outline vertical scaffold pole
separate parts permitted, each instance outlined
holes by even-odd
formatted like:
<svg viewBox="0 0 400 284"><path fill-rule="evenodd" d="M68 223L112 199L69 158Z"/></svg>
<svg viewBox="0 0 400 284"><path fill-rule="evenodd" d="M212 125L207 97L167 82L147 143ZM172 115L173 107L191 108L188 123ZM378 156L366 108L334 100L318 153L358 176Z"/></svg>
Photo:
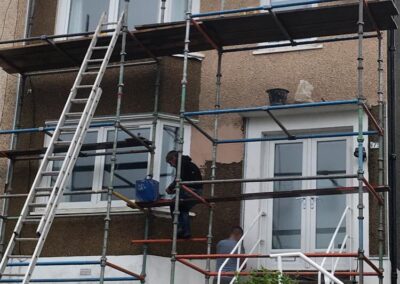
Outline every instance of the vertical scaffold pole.
<svg viewBox="0 0 400 284"><path fill-rule="evenodd" d="M107 257L107 253L111 215L112 194L114 190L113 184L117 158L116 157L118 137L120 122L120 118L122 98L124 86L125 59L126 53L126 40L128 27L127 26L129 0L125 0L124 15L123 21L122 36L121 51L120 56L119 79L118 86L117 101L114 132L112 153L110 162L111 162L110 176L107 194L107 207L104 228L104 234L102 251L101 262L100 280L100 284L104 283L105 272Z"/></svg>
<svg viewBox="0 0 400 284"><path fill-rule="evenodd" d="M363 121L364 117L363 104L365 100L363 92L363 43L364 31L363 0L359 0L359 4L358 33L358 59L357 57L358 65L358 79L357 77L358 86L358 136L357 140L358 144L358 225L359 241L358 256L359 278L359 283L362 284L364 283L364 269L363 265L364 247L364 228L363 224L364 220L363 212L364 208L363 197L363 180L364 172L363 149L364 136L363 135Z"/></svg>
<svg viewBox="0 0 400 284"><path fill-rule="evenodd" d="M180 118L179 134L178 153L178 158L176 172L175 205L173 215L173 237L171 253L171 268L170 283L175 284L175 272L177 248L177 232L178 228L179 206L179 196L180 190L182 157L184 138L184 116L187 88L187 80L190 38L191 16L192 0L186 0L186 27L184 45L184 51L183 72L181 84L181 95Z"/></svg>
<svg viewBox="0 0 400 284"><path fill-rule="evenodd" d="M377 92L378 96L379 114L379 121L381 129L385 129L384 113L383 90L383 67L382 44L382 34L379 32L378 39L378 88ZM382 276L379 276L379 284L383 284L383 266L384 244L384 209L385 203L379 203L378 229L379 247L379 269L382 273ZM384 169L384 152L385 142L384 135L386 135L386 131L381 135L379 136L379 140L378 171L378 184L379 186L384 184L384 178L385 174ZM382 200L385 200L385 193L380 193Z"/></svg>
<svg viewBox="0 0 400 284"><path fill-rule="evenodd" d="M156 80L155 84L154 105L153 115L152 130L152 135L151 140L153 144L153 150L155 146L154 142L157 136L157 131L159 104L159 98L161 75L161 69L160 62L157 62L156 68ZM144 276L140 283L145 283L146 279L147 256L148 254L148 244L144 243L143 246L143 255L141 276ZM145 216L144 239L147 240L149 236L149 231L151 214L150 209L144 212ZM154 173L154 169L155 151L151 152L149 167L148 168L148 175L153 177ZM161 18L161 22L163 22L163 18Z"/></svg>
<svg viewBox="0 0 400 284"><path fill-rule="evenodd" d="M215 110L220 109L221 87L222 69L222 52L218 51L217 71L216 76L216 87L215 106ZM213 235L212 229L213 223L214 208L215 207L211 206L209 212L209 225L207 239L207 254L211 254L212 241ZM212 146L212 155L211 176L211 180L216 180L217 158L217 148L218 144L214 142ZM214 140L218 139L218 130L219 116L215 114L214 119L214 131L213 136ZM207 258L206 267L206 271L211 271L211 260ZM210 194L211 198L214 197L215 184L211 184ZM207 284L209 284L210 276L206 275L205 282Z"/></svg>

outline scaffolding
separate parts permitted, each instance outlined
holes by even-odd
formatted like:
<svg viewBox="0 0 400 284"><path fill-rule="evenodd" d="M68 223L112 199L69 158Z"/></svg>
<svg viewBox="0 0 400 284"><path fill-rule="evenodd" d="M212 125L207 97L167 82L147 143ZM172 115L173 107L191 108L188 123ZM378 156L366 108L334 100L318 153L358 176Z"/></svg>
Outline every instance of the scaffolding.
<svg viewBox="0 0 400 284"><path fill-rule="evenodd" d="M224 10L224 1L221 2L221 11L192 14L192 0L186 0L186 13L185 22L160 25L169 29L172 35L184 31L183 71L181 85L181 96L178 153L178 162L176 174L176 200L162 200L152 203L144 203L136 202L114 191L113 180L115 175L116 157L119 153L117 148L137 146L146 148L129 153L150 152L150 161L147 175L153 175L156 129L159 114L159 101L161 77L159 56L174 54L175 48L164 52L156 51L144 43L143 34L152 32L151 28L130 32L127 27L126 18L122 33L119 57L108 68L119 68L119 76L115 122L103 124L93 124L91 127L114 126L114 138L112 144L102 145L86 145L87 149L112 149L110 181L108 189L95 192L91 190L78 191L64 194L107 194L107 207L105 219L102 256L100 261L86 263L78 261L73 263L61 262L38 263L38 265L77 265L96 264L101 266L100 278L90 279L33 279L32 282L53 282L90 281L104 283L104 281L126 281L139 280L145 284L148 244L172 243L170 283L175 284L175 270L177 261L203 274L207 284L212 276L218 276L217 272L211 271L211 260L219 258L268 258L274 256L262 254L234 254L224 255L211 253L212 249L214 203L249 200L284 198L303 196L349 194L358 194L358 251L347 253L312 253L305 256L319 258L332 257L358 258L358 272L352 271L337 272L336 275L347 276L358 276L359 283L364 283L364 276L378 276L379 283L383 283L384 225L384 213L385 193L388 189L385 180L385 111L383 87L383 73L382 30L394 28L376 16L377 12L367 0L359 0L355 3L338 5L347 6L350 12L357 11L357 35L352 35L355 29L350 25L343 35L337 37L328 26L323 38L304 41L300 39L313 36L300 31L295 32L281 20L286 12L276 12L277 9L297 7L304 5L334 2L338 0L306 0L302 2L275 4L230 10ZM358 40L357 75L357 98L352 100L277 106L266 106L247 108L221 109L222 68L223 54L227 53L317 43L343 41ZM358 172L353 174L321 176L281 177L227 179L221 180L216 179L218 145L223 144L294 140L311 138L344 137L357 136ZM123 91L125 66L156 64L157 68L156 74L153 119L153 131L150 141L144 140L130 132L120 121L120 113ZM126 270L107 261L108 236L111 219L111 204L113 195L125 201L129 207L141 210L145 217L144 240L132 240L132 244L143 244L143 263L140 275ZM358 121L358 130L353 132L308 133L299 135L294 134L284 126L274 114L278 109L315 108L332 105L357 105ZM217 65L214 109L187 112L185 108L188 80L188 64L190 52L200 50L216 50L218 58ZM266 45L247 46L251 42L244 42L245 47L239 47L221 36L221 33L209 27L239 19L243 13L250 13L247 19L268 18L275 23L274 29L280 34L278 38L289 42ZM200 181L181 181L181 170L184 140L184 126L187 122L200 132L212 145L211 179ZM219 139L219 116L223 114L258 112L266 113L281 129L284 135L258 138ZM233 183L259 183L283 181L333 179L356 179L359 186L292 190L275 192L245 193L233 196L215 197L215 185ZM90 36L93 32L64 35L34 37L0 42L0 44L43 41L64 59L68 61L67 69L58 70L23 70L0 53L0 61L8 68L22 74L22 82L29 76L77 71L72 65L79 65L76 57L72 56L61 42L52 41L57 38ZM194 202L206 205L209 211L207 238L194 238L187 240L181 240L177 238L179 206L183 202ZM0 134L12 134L12 151L2 151L1 156L10 159L10 164L5 194L0 196L5 203L2 219L2 238L4 238L5 221L16 217L6 215L9 198L23 198L28 194L11 194L11 187L13 163L18 160L18 156L29 156L21 159L40 159L43 150L15 152L16 134L42 132L50 135L54 128L46 127L23 129L18 127L18 106L14 130L1 130ZM378 120L373 116L366 105L363 86L364 67L363 42L367 38L376 38L378 43L377 57L378 67L377 91L379 111ZM379 267L375 266L364 253L364 205L363 197L365 192L369 192L379 202ZM149 239L149 218L152 213L151 208L175 204L173 215L173 235L171 239ZM379 179L377 186L371 185L364 175L363 147L365 136L378 135L379 139L378 175ZM191 242L207 242L207 254L195 255L180 255L177 251L177 242ZM130 63L131 57L126 52L128 37L144 52L138 59L152 59L148 61ZM213 115L213 133L209 134L192 120L192 117ZM204 198L193 192L189 187L194 184L210 184L210 197ZM106 266L111 267L131 276L126 278L105 278L105 270ZM189 259L206 259L206 269L200 268L191 263ZM125 131L133 141L118 142L118 131ZM376 130L365 132L363 122L365 114ZM189 200L179 200L179 193L182 189L194 197ZM164 22L166 0L161 0L161 23ZM248 275L248 272L239 272L233 273L223 273L227 276ZM374 272L364 272L364 263L370 266ZM125 0L125 12L127 17L129 0ZM81 156L88 156L83 145ZM300 272L310 276L317 272ZM192 44L191 36L194 32L196 39ZM371 1L374 6L382 5L377 2ZM305 8L297 13L313 9ZM240 16L230 18L234 13ZM0 282L14 282L1 279ZM23 82L18 91L23 92L22 88ZM59 152L67 150L60 147ZM388 12L390 17L395 13ZM269 41L276 41L274 37Z"/></svg>

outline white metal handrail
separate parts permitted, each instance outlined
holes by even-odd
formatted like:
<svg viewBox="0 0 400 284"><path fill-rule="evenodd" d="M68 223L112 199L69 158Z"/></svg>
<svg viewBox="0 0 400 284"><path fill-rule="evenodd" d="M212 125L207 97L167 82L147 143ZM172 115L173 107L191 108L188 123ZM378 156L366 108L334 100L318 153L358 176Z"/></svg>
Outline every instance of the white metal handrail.
<svg viewBox="0 0 400 284"><path fill-rule="evenodd" d="M342 281L337 278L331 273L330 273L325 269L321 266L316 263L302 253L298 252L292 252L294 253L289 253L271 254L270 257L273 258L277 258L278 264L278 269L281 274L283 273L282 257L298 257L302 259L306 262L308 263L315 268L326 277L330 279L332 281L337 284L344 284ZM279 284L283 281L279 280Z"/></svg>
<svg viewBox="0 0 400 284"><path fill-rule="evenodd" d="M255 218L251 224L248 228L244 233L230 253L231 254L236 254L236 251L241 252L241 249L243 242L244 239L261 217L265 217L266 213L261 211ZM230 259L231 258L226 258L220 267L218 271L217 280L217 284L221 284L221 274L223 269L226 265ZM238 271L242 270L244 266L243 263L239 268L240 259L239 257L237 263ZM254 245L251 251L251 253L255 249L257 245L261 243L261 239L259 238L255 246ZM236 279L234 277L232 280Z"/></svg>
<svg viewBox="0 0 400 284"><path fill-rule="evenodd" d="M347 213L351 211L351 208L348 206L346 206L344 210L332 237L329 244L327 249L326 252L327 253L331 252L332 249L334 245L334 242L344 221L347 214ZM321 284L321 272L319 272L318 275L318 284ZM323 267L327 259L327 257L324 257L321 263L322 268ZM347 234L345 237L345 241L347 241ZM342 244L342 248L344 248L344 244ZM335 269L337 265L337 261L335 267Z"/></svg>

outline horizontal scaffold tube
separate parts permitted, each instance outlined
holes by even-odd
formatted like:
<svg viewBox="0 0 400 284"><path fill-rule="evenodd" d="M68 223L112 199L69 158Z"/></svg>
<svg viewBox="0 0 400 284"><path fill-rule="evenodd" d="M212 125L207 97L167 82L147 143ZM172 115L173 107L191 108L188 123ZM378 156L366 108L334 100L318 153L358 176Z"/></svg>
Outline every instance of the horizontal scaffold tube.
<svg viewBox="0 0 400 284"><path fill-rule="evenodd" d="M263 182L286 181L310 180L323 180L330 179L328 180L339 179L348 179L357 178L358 176L354 174L350 175L330 175L308 176L291 176L283 177L263 178L259 178L239 179L235 179L213 180L190 181L181 181L181 184L187 185L202 184L212 184L235 183L242 183Z"/></svg>
<svg viewBox="0 0 400 284"><path fill-rule="evenodd" d="M260 111L264 111L271 110L269 111L284 109L293 109L302 108L317 107L335 105L345 105L358 104L358 100L337 100L339 101L319 102L310 103L292 104L282 105L268 106L264 106L245 108L220 109L212 110L208 110L189 112L184 112L183 115L187 117L193 116L208 115L224 114L233 113L240 113Z"/></svg>
<svg viewBox="0 0 400 284"><path fill-rule="evenodd" d="M28 282L33 283L59 283L64 282L64 283L68 282L72 283L81 282L99 282L101 278L58 278L60 279L54 278L50 278L48 279L32 279ZM107 277L103 279L105 280L103 281L114 281L112 282L121 281L136 281L141 280L134 277ZM20 283L24 280L22 279L0 279L0 283Z"/></svg>
<svg viewBox="0 0 400 284"><path fill-rule="evenodd" d="M172 243L173 240L171 239L147 239L143 240L132 240L131 243L134 244L167 244ZM178 242L207 242L207 238L190 238L188 239L177 239Z"/></svg>
<svg viewBox="0 0 400 284"><path fill-rule="evenodd" d="M102 262L96 260L94 261L38 261L36 265L39 266L64 266L87 265L98 265ZM13 267L27 266L31 263L27 262L15 262L13 263L6 264L8 265L6 266Z"/></svg>
<svg viewBox="0 0 400 284"><path fill-rule="evenodd" d="M325 196L329 195L350 194L354 194L358 192L358 187L340 187L338 188L330 188L308 189L301 190L303 189L285 191L269 192L243 193L243 194L230 196L207 198L206 199L209 203L226 202L234 202L246 200L270 199L287 198L299 197L312 196ZM138 202L136 205L142 208L149 208L167 206L173 204L173 200L168 200L160 200L156 202L150 203L142 203ZM375 187L376 192L384 192L388 191L388 187L384 186ZM198 201L194 199L185 199L180 201L180 203L193 202L198 203ZM365 185L363 189L367 194L368 190Z"/></svg>
<svg viewBox="0 0 400 284"><path fill-rule="evenodd" d="M230 258L269 258L272 256L269 254L189 254L185 255L176 255L176 259L209 259ZM315 257L319 258L324 257L358 257L358 253L305 253L304 255L308 257Z"/></svg>
<svg viewBox="0 0 400 284"><path fill-rule="evenodd" d="M335 132L331 133L310 134L294 135L289 137L287 136L266 137L254 138L229 139L223 140L218 140L214 142L217 144L225 144L242 143L261 142L274 141L291 140L295 140L315 138L323 138L342 137L346 137L357 136L360 134L357 132ZM369 136L378 134L378 131L363 131L363 135Z"/></svg>
<svg viewBox="0 0 400 284"><path fill-rule="evenodd" d="M31 133L40 132L53 131L57 128L55 127L39 127L35 128L28 128L16 129L4 130L0 130L0 135L9 134ZM90 125L90 128L102 127L109 126L113 126L116 124L113 122L106 122L104 123L94 123Z"/></svg>

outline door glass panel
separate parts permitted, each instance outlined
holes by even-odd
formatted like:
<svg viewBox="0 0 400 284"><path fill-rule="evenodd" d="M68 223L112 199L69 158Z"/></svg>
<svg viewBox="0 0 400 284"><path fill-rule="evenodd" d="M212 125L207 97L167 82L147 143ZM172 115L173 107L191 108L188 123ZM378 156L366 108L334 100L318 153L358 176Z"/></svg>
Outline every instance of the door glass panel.
<svg viewBox="0 0 400 284"><path fill-rule="evenodd" d="M161 159L160 178L160 193L165 194L165 188L174 180L175 174L175 168L170 166L166 161L165 158L168 152L172 150L177 150L178 142L178 134L179 128L172 126L164 126L163 131Z"/></svg>
<svg viewBox="0 0 400 284"><path fill-rule="evenodd" d="M122 153L117 155L113 186L115 191L120 193L131 199L135 199L135 188L136 180L144 179L147 173L148 159L148 153ZM104 168L103 181L103 187L107 188L110 182L111 160L111 155L106 155ZM150 128L141 128L139 129L130 129L130 131L137 136L149 139L150 133ZM118 133L118 141L124 141L127 139L132 139L126 132L120 131ZM128 147L117 149L122 152L122 151L145 150L145 147L141 146L139 147ZM114 138L114 130L107 132L107 142L112 142ZM107 194L102 194L101 200L107 200ZM112 153L112 149L108 149L106 153ZM117 199L114 195L112 199Z"/></svg>
<svg viewBox="0 0 400 284"><path fill-rule="evenodd" d="M131 0L129 4L128 13L128 26L131 30L135 26L139 25L152 24L159 22L160 0ZM119 14L122 12L125 6L125 0L119 0Z"/></svg>
<svg viewBox="0 0 400 284"><path fill-rule="evenodd" d="M299 249L301 246L301 200L297 200L296 198L273 199L273 218L272 241L272 249ZM274 177L297 176L302 176L302 171L303 149L302 143L289 143L285 144L275 144ZM290 190L301 189L302 181L281 181L279 182L274 182L274 191L286 191Z"/></svg>
<svg viewBox="0 0 400 284"><path fill-rule="evenodd" d="M76 33L90 31L94 31L100 19L101 14L104 12L108 13L109 4L109 0L71 0L71 6L69 22L68 27L68 33Z"/></svg>
<svg viewBox="0 0 400 284"><path fill-rule="evenodd" d="M329 245L335 230L346 206L346 199L345 195L333 195L329 196L321 196L317 197L316 216L316 248L321 249L326 249ZM346 140L340 140L338 141L321 141L317 143L317 175L331 175L346 174ZM317 180L317 188L333 188L346 186L346 179L329 179L325 180ZM346 233L346 223L344 219L343 223L340 227L339 232L334 242L334 248L340 248L341 245Z"/></svg>
<svg viewBox="0 0 400 284"><path fill-rule="evenodd" d="M171 21L181 21L185 19L186 5L186 0L172 0L171 5Z"/></svg>
<svg viewBox="0 0 400 284"><path fill-rule="evenodd" d="M70 192L88 190L92 190L93 175L95 163L95 156L82 156L78 157L71 176L67 182L65 188L66 193ZM77 195L64 195L62 200L65 202L86 202L91 201L91 194L79 194ZM97 132L89 131L86 135L85 139L84 144L95 143L97 142ZM70 133L60 135L60 140L66 141L70 141L73 137L72 133ZM56 171L60 169L62 161L53 162L53 170ZM91 154L95 153L95 151L85 151L84 154ZM55 181L55 177L53 177L51 184L53 185ZM61 153L58 155L65 155L65 153Z"/></svg>

